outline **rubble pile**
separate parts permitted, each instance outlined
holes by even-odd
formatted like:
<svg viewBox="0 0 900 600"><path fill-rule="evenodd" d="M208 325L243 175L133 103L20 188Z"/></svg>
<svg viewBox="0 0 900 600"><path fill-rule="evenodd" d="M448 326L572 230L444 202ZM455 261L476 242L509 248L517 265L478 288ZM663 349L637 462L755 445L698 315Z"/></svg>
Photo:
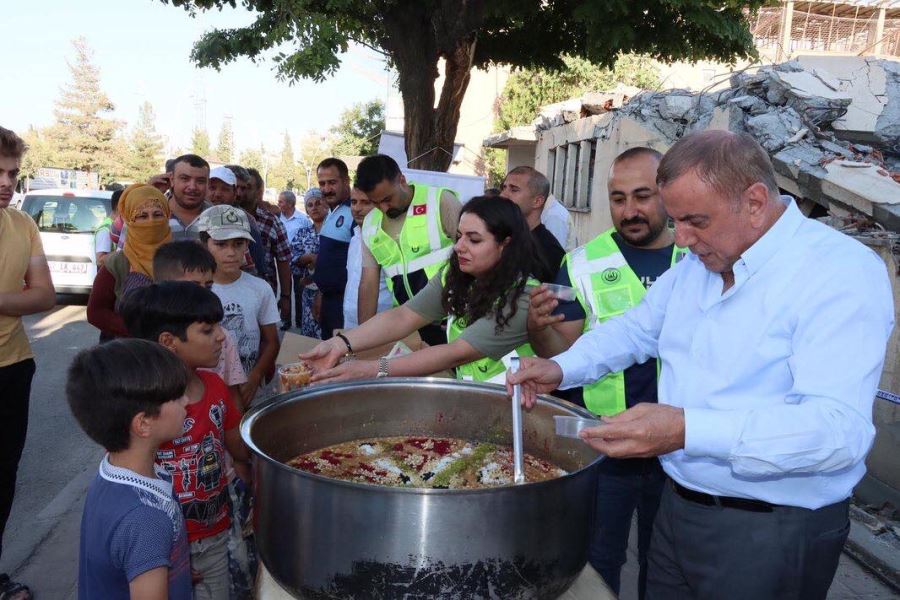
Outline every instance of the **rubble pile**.
<svg viewBox="0 0 900 600"><path fill-rule="evenodd" d="M685 134L713 126L751 133L769 153L778 172L799 184L813 199L821 194L821 180L828 175L828 165L833 162L859 173L865 168L900 183L900 63L877 59L864 59L866 81L878 79L880 88L864 90L877 104L856 108L855 99L862 106L859 74L855 73L852 79L838 79L822 68L806 67L797 61L732 74L728 89L697 93L682 89L674 89L657 92L645 91L630 99L623 89L605 95L606 109L614 112L613 117L596 124L595 137L604 141L614 130L615 120L630 117L671 144ZM586 103L586 97L544 107L534 125L540 130L571 122L588 114L602 114L587 111L587 107L598 107L598 102ZM858 131L859 119L847 124L850 107L869 115L868 131ZM883 199L888 203L900 203L899 197Z"/></svg>

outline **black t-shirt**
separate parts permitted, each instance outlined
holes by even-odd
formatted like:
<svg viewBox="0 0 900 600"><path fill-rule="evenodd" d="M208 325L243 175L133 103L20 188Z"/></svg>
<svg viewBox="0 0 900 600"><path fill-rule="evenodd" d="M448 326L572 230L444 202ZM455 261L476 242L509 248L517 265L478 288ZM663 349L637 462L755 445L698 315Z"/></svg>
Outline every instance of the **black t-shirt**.
<svg viewBox="0 0 900 600"><path fill-rule="evenodd" d="M633 272L647 289L671 266L674 244L663 248L650 250L631 246L624 242L618 233L614 233L613 238ZM656 360L652 359L642 363L631 366L624 371L625 383L626 406L631 407L640 402L657 402L657 381ZM573 302L561 302L553 313L565 315L564 321L582 320L587 317L578 300ZM555 283L571 286L567 268L560 268ZM570 401L581 403L581 397L569 397Z"/></svg>
<svg viewBox="0 0 900 600"><path fill-rule="evenodd" d="M549 282L553 281L565 255L564 250L556 238L543 224L539 224L536 228L532 229L532 235L538 247L540 258L544 265L537 265L535 275L538 280L542 282Z"/></svg>

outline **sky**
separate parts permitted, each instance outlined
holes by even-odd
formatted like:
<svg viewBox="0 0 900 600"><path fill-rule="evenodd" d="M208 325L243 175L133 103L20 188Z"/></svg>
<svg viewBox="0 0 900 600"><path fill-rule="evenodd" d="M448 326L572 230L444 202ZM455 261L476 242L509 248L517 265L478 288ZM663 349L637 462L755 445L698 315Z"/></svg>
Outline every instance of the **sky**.
<svg viewBox="0 0 900 600"><path fill-rule="evenodd" d="M277 79L271 59L255 63L243 57L221 69L199 69L188 59L194 42L208 29L238 27L251 23L254 16L243 8L216 10L191 18L184 9L153 0L31 0L4 11L0 47L4 68L0 69L0 125L18 131L53 123L53 104L70 75L66 62L75 58L71 40L82 35L94 52L93 62L100 69L101 85L116 107L114 117L127 122L129 127L136 122L140 105L147 99L155 108L157 131L167 138L167 150L189 149L192 129L201 123L205 98L205 125L214 148L223 119L230 115L237 149L266 147L267 153L280 151L285 130L290 134L296 150L300 137L311 131L324 133L337 122L341 111L358 102L387 98L391 78L379 54L356 46L343 56L340 71L323 83L302 81L291 86Z"/></svg>

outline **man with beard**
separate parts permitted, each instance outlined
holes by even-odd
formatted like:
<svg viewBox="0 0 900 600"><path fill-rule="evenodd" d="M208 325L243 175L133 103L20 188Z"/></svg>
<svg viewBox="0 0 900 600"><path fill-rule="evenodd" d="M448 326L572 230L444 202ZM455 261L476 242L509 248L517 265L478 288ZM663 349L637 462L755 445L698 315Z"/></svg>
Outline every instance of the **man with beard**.
<svg viewBox="0 0 900 600"><path fill-rule="evenodd" d="M281 287L278 305L282 319L289 324L291 319L291 297L292 283L290 267L291 254L289 242L285 228L278 218L263 205L264 181L260 173L256 169L246 169L250 178L247 201L243 205L245 210L254 217L258 226L266 254L265 278L276 294Z"/></svg>
<svg viewBox="0 0 900 600"><path fill-rule="evenodd" d="M684 254L674 243L674 233L666 227L668 219L656 185L656 176L661 154L651 148L637 147L623 152L613 161L608 178L608 193L613 228L566 255L556 283L576 288L577 302L558 303L547 290L533 290L529 316L529 338L538 356L549 357L567 350L584 331L639 303L647 289ZM643 598L646 581L646 561L654 517L658 508L665 478L658 459L654 458L608 459L601 462L594 527L589 556L589 561L617 595L620 588L620 569L625 562L632 513L638 509L639 595ZM608 376L597 383L583 387L583 403L594 414L604 416L617 414L641 402L657 402L657 360L649 360Z"/></svg>
<svg viewBox="0 0 900 600"><path fill-rule="evenodd" d="M362 228L362 271L359 288L358 319L361 324L375 315L382 269L397 305L402 305L424 288L430 279L437 275L450 256L456 237L461 205L456 193L450 189L408 181L397 163L388 155L376 155L365 158L357 168L356 186L365 193L378 210L373 210L366 216ZM419 330L422 339L431 346L447 343L446 333L439 324L429 324Z"/></svg>
<svg viewBox="0 0 900 600"><path fill-rule="evenodd" d="M228 204L242 209L248 214L251 234L253 240L249 243L247 255L247 263L253 267L245 270L265 279L267 269L266 252L262 242L262 236L258 225L254 217L254 211L246 208L251 202L248 192L251 184L250 174L244 167L237 165L227 165L223 168L234 174L234 191Z"/></svg>
<svg viewBox="0 0 900 600"><path fill-rule="evenodd" d="M175 159L172 169L171 178L171 196L169 204L171 214L170 225L173 240L190 239L196 240L200 237L196 225L197 218L204 210L210 206L206 201L207 188L210 170L210 166L205 159L193 154L186 154Z"/></svg>
<svg viewBox="0 0 900 600"><path fill-rule="evenodd" d="M348 167L342 160L331 157L320 162L316 171L320 191L331 211L324 223L319 236L320 246L313 275L313 280L319 290L320 305L319 320L323 340L331 339L334 329L343 329L343 299L348 277L347 270L347 259L354 221L350 209L350 182Z"/></svg>

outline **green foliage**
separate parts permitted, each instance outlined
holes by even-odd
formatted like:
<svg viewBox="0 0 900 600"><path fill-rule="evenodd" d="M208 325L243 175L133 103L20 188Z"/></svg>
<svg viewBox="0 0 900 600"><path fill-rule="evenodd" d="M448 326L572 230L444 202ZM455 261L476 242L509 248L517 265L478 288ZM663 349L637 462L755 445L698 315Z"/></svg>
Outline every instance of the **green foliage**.
<svg viewBox="0 0 900 600"><path fill-rule="evenodd" d="M708 60L731 61L756 55L744 10L754 11L770 0L589 0L577 1L517 0L466 1L270 0L241 0L242 8L252 12L254 20L244 27L207 31L195 45L190 58L199 66L219 69L243 56L257 62L273 58L277 77L290 83L306 79L321 81L336 72L351 43L360 44L384 55L397 72L398 87L403 95L407 154L416 157L413 167L447 169L471 66L503 64L524 68L563 68L562 54L581 57L599 65L611 67L621 53L643 54L664 62ZM186 9L192 16L211 9L237 8L237 0L159 0ZM439 99L433 91L441 58L448 65ZM432 152L436 145L445 152Z"/></svg>
<svg viewBox="0 0 900 600"><path fill-rule="evenodd" d="M156 133L155 114L150 103L145 101L141 107L138 123L134 128L128 144L128 151L126 163L127 167L124 176L136 182L144 182L162 170L164 144L161 136Z"/></svg>
<svg viewBox="0 0 900 600"><path fill-rule="evenodd" d="M583 58L568 56L562 56L564 68L555 70L541 68L515 70L508 79L501 96L498 119L495 123L495 131L503 131L518 125L527 125L536 117L541 106L580 96L586 92L611 90L619 83L646 89L654 89L660 85L659 71L650 58L636 55L621 55L611 69L597 65Z"/></svg>
<svg viewBox="0 0 900 600"><path fill-rule="evenodd" d="M329 131L336 137L332 150L332 154L340 156L366 156L376 153L380 137L385 125L384 103L379 99L364 103L357 103L342 112L338 124Z"/></svg>
<svg viewBox="0 0 900 600"><path fill-rule="evenodd" d="M265 149L261 145L259 150L253 149L252 148L243 150L240 155L238 162L241 166L255 169L265 176L265 171L266 169L264 155L265 157Z"/></svg>
<svg viewBox="0 0 900 600"><path fill-rule="evenodd" d="M54 166L99 173L102 181L109 180L120 167L114 142L122 123L104 116L114 110L114 106L108 96L101 90L99 69L91 62L92 53L83 37L73 41L76 55L74 62L68 63L72 79L62 90L54 108L55 122L46 132L48 140L53 147Z"/></svg>
<svg viewBox="0 0 900 600"><path fill-rule="evenodd" d="M46 131L31 127L21 136L29 148L23 157L20 168L20 175L22 179L31 178L35 176L38 169L57 166L55 152L53 151L54 147Z"/></svg>
<svg viewBox="0 0 900 600"><path fill-rule="evenodd" d="M211 152L210 139L206 129L195 128L192 133L191 146L191 153L195 154L204 158L211 158Z"/></svg>
<svg viewBox="0 0 900 600"><path fill-rule="evenodd" d="M305 190L317 185L316 169L322 160L332 155L333 140L329 136L319 134L313 131L306 134L300 141L300 152L298 158L298 172L297 187Z"/></svg>
<svg viewBox="0 0 900 600"><path fill-rule="evenodd" d="M226 163L231 163L234 155L234 142L231 118L224 118L219 134L215 153L215 157L219 162Z"/></svg>
<svg viewBox="0 0 900 600"><path fill-rule="evenodd" d="M294 185L297 180L297 170L294 157L294 151L289 134L285 131L283 140L283 144L279 160L269 173L268 181L268 185L279 190L293 189Z"/></svg>
<svg viewBox="0 0 900 600"><path fill-rule="evenodd" d="M480 171L486 178L486 187L500 187L506 175L506 151L501 149L493 148L484 148Z"/></svg>

